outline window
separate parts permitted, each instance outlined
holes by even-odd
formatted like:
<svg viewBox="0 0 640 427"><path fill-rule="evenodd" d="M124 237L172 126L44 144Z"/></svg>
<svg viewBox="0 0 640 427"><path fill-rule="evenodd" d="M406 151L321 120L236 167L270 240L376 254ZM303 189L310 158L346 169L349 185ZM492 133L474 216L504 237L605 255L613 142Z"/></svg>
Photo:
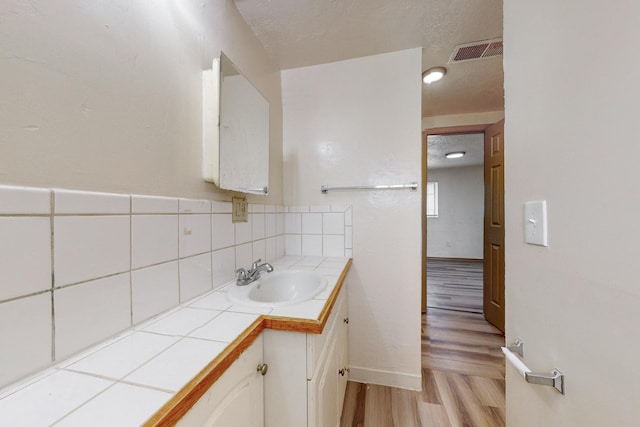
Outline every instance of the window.
<svg viewBox="0 0 640 427"><path fill-rule="evenodd" d="M438 182L427 182L426 193L427 201L426 205L427 217L438 217Z"/></svg>

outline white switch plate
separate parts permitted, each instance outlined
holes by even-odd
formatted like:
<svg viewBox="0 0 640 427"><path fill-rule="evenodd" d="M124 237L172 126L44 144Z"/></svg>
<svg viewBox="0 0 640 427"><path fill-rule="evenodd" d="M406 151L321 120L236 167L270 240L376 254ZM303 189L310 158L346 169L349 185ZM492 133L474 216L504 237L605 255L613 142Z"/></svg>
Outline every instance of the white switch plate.
<svg viewBox="0 0 640 427"><path fill-rule="evenodd" d="M525 242L531 244L544 246L548 246L547 227L547 216L546 201L538 201L526 202L524 208L524 212Z"/></svg>

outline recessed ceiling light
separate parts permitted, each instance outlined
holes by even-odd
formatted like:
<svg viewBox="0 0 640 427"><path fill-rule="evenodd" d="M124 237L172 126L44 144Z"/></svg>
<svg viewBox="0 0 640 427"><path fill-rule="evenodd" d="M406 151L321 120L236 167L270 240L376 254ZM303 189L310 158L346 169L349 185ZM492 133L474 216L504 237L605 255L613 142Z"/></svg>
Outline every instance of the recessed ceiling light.
<svg viewBox="0 0 640 427"><path fill-rule="evenodd" d="M461 151L457 152L451 152L446 154L445 157L448 159L462 158L465 154L465 152Z"/></svg>
<svg viewBox="0 0 640 427"><path fill-rule="evenodd" d="M427 70L423 73L423 80L425 84L430 84L443 78L447 71L445 67L434 67Z"/></svg>

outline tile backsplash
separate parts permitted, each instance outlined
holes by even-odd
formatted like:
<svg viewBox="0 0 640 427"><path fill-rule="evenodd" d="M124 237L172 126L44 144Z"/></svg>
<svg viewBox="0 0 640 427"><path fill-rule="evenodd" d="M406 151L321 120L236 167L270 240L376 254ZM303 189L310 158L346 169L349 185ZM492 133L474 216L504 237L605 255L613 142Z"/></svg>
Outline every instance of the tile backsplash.
<svg viewBox="0 0 640 427"><path fill-rule="evenodd" d="M249 222L232 224L231 219L231 203L193 199L5 186L0 186L0 343L0 387L48 366L136 324L233 280L237 268L249 266L255 260L271 261L283 255L326 256L352 256L352 215L350 206L299 206L249 205Z"/></svg>

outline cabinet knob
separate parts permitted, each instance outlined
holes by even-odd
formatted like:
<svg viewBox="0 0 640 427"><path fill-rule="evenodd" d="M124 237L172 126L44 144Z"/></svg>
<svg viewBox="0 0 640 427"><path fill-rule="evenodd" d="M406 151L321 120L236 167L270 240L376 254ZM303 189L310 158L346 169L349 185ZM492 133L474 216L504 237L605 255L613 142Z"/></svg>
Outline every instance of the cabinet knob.
<svg viewBox="0 0 640 427"><path fill-rule="evenodd" d="M259 372L263 376L267 374L268 370L268 366L266 363L262 363L257 366L257 372Z"/></svg>
<svg viewBox="0 0 640 427"><path fill-rule="evenodd" d="M339 375L344 376L345 374L345 369L343 368L338 371L339 373Z"/></svg>
<svg viewBox="0 0 640 427"><path fill-rule="evenodd" d="M350 323L349 322L349 318L347 317L343 319L343 322L346 324Z"/></svg>

